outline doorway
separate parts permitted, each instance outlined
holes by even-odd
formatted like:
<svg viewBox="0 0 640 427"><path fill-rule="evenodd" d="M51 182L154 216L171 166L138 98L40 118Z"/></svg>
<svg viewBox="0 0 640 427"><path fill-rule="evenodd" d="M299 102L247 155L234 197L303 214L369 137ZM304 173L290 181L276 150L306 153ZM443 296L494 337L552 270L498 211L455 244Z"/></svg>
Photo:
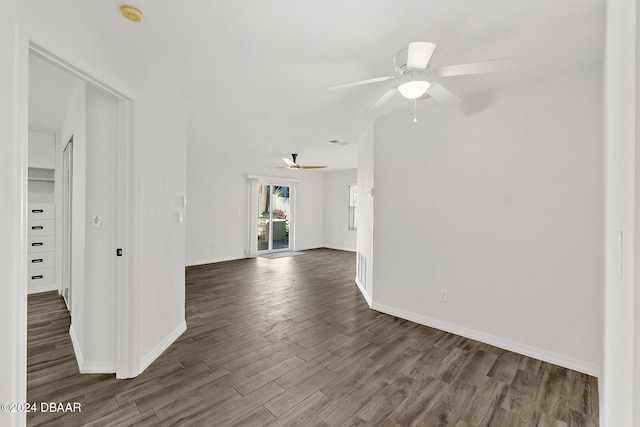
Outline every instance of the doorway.
<svg viewBox="0 0 640 427"><path fill-rule="evenodd" d="M129 378L137 375L131 339L135 325L131 324L131 259L133 216L132 112L130 99L34 43L30 43L28 59L29 67L29 128L49 129L56 136L55 161L55 234L56 255L55 270L55 286L71 315L69 331L81 373L115 373L117 378ZM31 151L26 161L31 169Z"/></svg>
<svg viewBox="0 0 640 427"><path fill-rule="evenodd" d="M291 245L290 232L292 228L292 190L290 186L269 184L258 184L258 196L257 248L257 252L261 253L291 250Z"/></svg>

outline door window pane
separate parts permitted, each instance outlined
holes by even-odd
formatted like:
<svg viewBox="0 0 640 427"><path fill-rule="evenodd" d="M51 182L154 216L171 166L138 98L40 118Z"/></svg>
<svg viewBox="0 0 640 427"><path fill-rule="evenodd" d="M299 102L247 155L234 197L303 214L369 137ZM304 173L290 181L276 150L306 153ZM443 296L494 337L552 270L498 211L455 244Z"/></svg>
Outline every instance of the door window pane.
<svg viewBox="0 0 640 427"><path fill-rule="evenodd" d="M269 234L270 212L271 207L270 202L271 201L270 194L270 185L258 185L258 233L257 250L269 250Z"/></svg>
<svg viewBox="0 0 640 427"><path fill-rule="evenodd" d="M273 189L272 207L273 205L272 220L272 241L273 239L272 249L285 249L289 247L290 203L290 188L286 186L274 186Z"/></svg>
<svg viewBox="0 0 640 427"><path fill-rule="evenodd" d="M354 183L353 185L349 185L349 226L349 230L357 230L357 187Z"/></svg>

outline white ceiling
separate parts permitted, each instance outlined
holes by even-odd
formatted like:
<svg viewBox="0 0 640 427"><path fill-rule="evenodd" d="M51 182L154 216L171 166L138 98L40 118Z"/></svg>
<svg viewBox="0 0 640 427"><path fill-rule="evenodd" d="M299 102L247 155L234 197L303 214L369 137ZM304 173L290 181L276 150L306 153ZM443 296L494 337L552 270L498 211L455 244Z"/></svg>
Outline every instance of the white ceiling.
<svg viewBox="0 0 640 427"><path fill-rule="evenodd" d="M431 66L454 64L500 58L519 58L524 66L510 75L452 77L442 83L463 99L498 89L509 82L542 77L603 61L605 0L488 0L484 1L452 0L195 0L184 2L161 0L131 0L131 4L143 10L146 19L138 24L124 20L119 13L117 0L75 0L76 5L106 30L157 68L189 98L191 105L189 137L201 146L220 151L220 155L251 155L267 164L281 163L280 158L296 151L301 164L329 164L333 170L356 166L355 143L375 115L410 109L410 105L397 96L384 108L372 115L361 113L390 86L386 83L329 91L324 88L332 84L392 74L394 70L391 58L410 41L426 41L438 43ZM419 114L428 114L429 108L448 108L425 99ZM333 139L352 143L344 147L328 144Z"/></svg>

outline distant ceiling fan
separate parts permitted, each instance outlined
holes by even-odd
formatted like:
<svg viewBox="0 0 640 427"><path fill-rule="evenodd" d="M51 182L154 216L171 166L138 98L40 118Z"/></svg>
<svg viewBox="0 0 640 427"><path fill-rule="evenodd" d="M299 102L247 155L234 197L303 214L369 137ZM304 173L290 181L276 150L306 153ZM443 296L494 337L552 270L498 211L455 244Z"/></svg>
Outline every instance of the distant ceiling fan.
<svg viewBox="0 0 640 427"><path fill-rule="evenodd" d="M429 63L437 44L426 42L410 42L407 47L400 50L393 58L396 70L396 74L392 76L379 77L329 86L328 89L334 89L397 80L397 85L387 91L365 110L365 113L377 109L399 93L404 97L411 100L424 99L430 97L445 105L454 105L463 102L458 97L439 83L439 79L445 77L505 71L514 69L515 61L510 59L504 59L446 66L435 69L429 68Z"/></svg>
<svg viewBox="0 0 640 427"><path fill-rule="evenodd" d="M316 169L325 168L328 166L320 166L304 165L300 165L296 163L297 156L298 154L293 153L295 154L291 154L292 158L293 161L290 160L286 158L281 159L288 165L283 167L277 167L280 168L286 168L295 170L302 169Z"/></svg>

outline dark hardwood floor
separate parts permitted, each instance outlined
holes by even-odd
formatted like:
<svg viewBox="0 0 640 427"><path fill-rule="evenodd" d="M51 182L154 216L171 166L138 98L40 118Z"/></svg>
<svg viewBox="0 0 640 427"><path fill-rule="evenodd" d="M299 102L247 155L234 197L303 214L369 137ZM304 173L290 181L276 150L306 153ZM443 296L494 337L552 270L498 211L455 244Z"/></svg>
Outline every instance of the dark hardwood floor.
<svg viewBox="0 0 640 427"><path fill-rule="evenodd" d="M222 426L431 426L435 427L526 426L598 426L598 390L595 378L494 347L370 310L354 284L355 254L319 248L300 256L274 259L248 259L188 268L186 290L187 332L141 375L131 380L116 380L113 375L80 375L68 335L69 318L61 298L54 292L30 296L28 310L28 402L81 402L81 413L28 413L28 426L153 426L157 425Z"/></svg>

